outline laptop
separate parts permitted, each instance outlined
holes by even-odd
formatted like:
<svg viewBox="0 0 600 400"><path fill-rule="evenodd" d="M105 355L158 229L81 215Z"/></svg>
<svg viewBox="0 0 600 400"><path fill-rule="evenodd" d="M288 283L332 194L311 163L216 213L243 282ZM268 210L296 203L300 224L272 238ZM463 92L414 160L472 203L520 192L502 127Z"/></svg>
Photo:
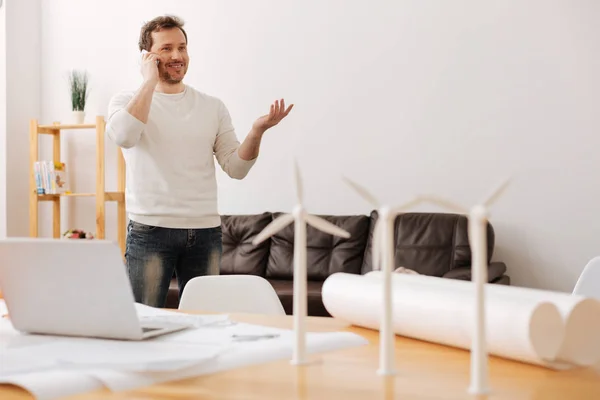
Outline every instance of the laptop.
<svg viewBox="0 0 600 400"><path fill-rule="evenodd" d="M136 310L134 297L120 249L116 244L107 240L88 240L41 238L8 238L0 240L0 286L13 328L26 333L128 340L142 340L182 330L192 326L180 323L176 324L162 320L153 321L145 317L142 323Z"/></svg>

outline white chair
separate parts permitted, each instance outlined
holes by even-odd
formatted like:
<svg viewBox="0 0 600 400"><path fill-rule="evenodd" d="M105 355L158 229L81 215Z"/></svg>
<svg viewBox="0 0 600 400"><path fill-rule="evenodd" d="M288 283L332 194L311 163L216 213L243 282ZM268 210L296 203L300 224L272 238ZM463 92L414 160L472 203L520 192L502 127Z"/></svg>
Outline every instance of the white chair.
<svg viewBox="0 0 600 400"><path fill-rule="evenodd" d="M600 257L593 257L584 268L573 290L573 294L589 297L600 299Z"/></svg>
<svg viewBox="0 0 600 400"><path fill-rule="evenodd" d="M285 315L285 311L280 300L271 284L264 278L253 275L210 275L191 279L186 285L180 298L179 310L216 312L225 313L249 313L275 315Z"/></svg>

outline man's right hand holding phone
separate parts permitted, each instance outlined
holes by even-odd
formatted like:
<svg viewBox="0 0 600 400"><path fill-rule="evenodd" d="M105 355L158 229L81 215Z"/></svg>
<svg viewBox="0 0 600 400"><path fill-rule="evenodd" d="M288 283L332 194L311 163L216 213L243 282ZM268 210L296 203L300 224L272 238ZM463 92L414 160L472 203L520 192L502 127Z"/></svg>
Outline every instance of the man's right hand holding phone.
<svg viewBox="0 0 600 400"><path fill-rule="evenodd" d="M151 83L155 85L159 80L159 75L158 68L159 58L157 54L148 52L142 49L141 62L141 72L145 82Z"/></svg>
<svg viewBox="0 0 600 400"><path fill-rule="evenodd" d="M147 123L150 109L152 103L153 95L159 82L159 72L158 68L159 58L157 54L142 50L140 60L141 68L141 73L143 78L143 82L141 86L126 106L126 111L143 123Z"/></svg>

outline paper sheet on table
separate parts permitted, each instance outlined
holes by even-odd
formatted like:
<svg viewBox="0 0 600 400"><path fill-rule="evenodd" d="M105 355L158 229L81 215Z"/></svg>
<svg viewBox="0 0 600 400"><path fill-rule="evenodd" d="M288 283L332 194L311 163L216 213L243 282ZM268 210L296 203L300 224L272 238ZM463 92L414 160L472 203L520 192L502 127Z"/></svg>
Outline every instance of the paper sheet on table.
<svg viewBox="0 0 600 400"><path fill-rule="evenodd" d="M75 338L67 338L37 345L27 346L6 350L0 358L0 377L42 370L55 369L84 370L92 368L105 368L139 372L150 371L165 371L191 367L216 357L224 349L217 345L198 345L192 346L175 343L144 341L127 341Z"/></svg>
<svg viewBox="0 0 600 400"><path fill-rule="evenodd" d="M189 330L155 339L169 343L213 343L217 342L221 345L228 345L227 349L213 360L191 368L158 373L153 372L137 373L112 370L103 370L89 371L92 375L113 391L130 390L158 383L198 376L273 361L292 358L293 331L242 323L236 323L210 332ZM332 351L340 349L364 345L368 343L365 339L358 335L346 332L329 332L325 333L307 333L307 351L311 354ZM238 336L240 340L233 337Z"/></svg>
<svg viewBox="0 0 600 400"><path fill-rule="evenodd" d="M78 371L56 370L44 371L18 375L8 378L0 378L0 384L11 384L22 388L30 392L36 400L48 400L61 399L65 397L102 389L104 387L101 381L86 373Z"/></svg>
<svg viewBox="0 0 600 400"><path fill-rule="evenodd" d="M214 359L193 367L169 371L133 372L116 369L96 368L69 370L49 370L45 372L36 372L28 374L21 374L0 378L0 383L15 384L35 394L36 398L51 400L65 396L95 390L101 387L106 387L113 391L131 390L159 383L214 373L222 371L284 359L290 359L292 355L292 338L289 332L276 339L272 339L268 342L255 341L237 343ZM310 354L330 351L367 344L365 339L357 335L343 332L332 333L311 333L307 335L307 349Z"/></svg>
<svg viewBox="0 0 600 400"><path fill-rule="evenodd" d="M116 368L120 370L141 371L162 371L189 367L215 357L223 348L205 339L205 345L196 340L193 347L172 342L168 344L160 341L125 341L63 336L22 334L14 329L7 318L0 324L0 344L3 351L0 360L0 377L50 368ZM229 321L227 315L202 316L186 315L136 304L139 307L141 320L158 321L188 322L198 327L211 327Z"/></svg>
<svg viewBox="0 0 600 400"><path fill-rule="evenodd" d="M474 310L473 286L466 282L453 281L456 285L440 286L431 279L443 279L403 274L395 274L402 277L393 280L393 330L399 335L470 350ZM565 328L562 316L555 305L545 301L527 302L509 297L486 296L486 323L489 354L557 369L571 366L555 360L563 340ZM337 273L330 276L324 283L322 290L323 301L326 308L333 316L357 325L379 330L382 310L382 279L352 274ZM466 290L456 290L458 285Z"/></svg>
<svg viewBox="0 0 600 400"><path fill-rule="evenodd" d="M165 364L160 364L163 370L154 365L151 371L136 372L131 369L141 370L140 365L124 362L109 355L98 355L94 362L86 364L85 357L76 354L71 356L69 365L61 364L61 369L49 369L32 373L11 375L0 378L0 383L14 384L32 392L39 399L53 399L106 387L114 391L134 389L157 383L197 376L272 361L292 358L293 331L289 330L233 322L225 315L189 316L174 312L138 305L138 313L141 318L191 318L196 328L157 337L142 343L152 346L164 346L181 349L185 346L189 349L220 349L218 356L199 362L196 358L174 361L165 372ZM368 341L357 335L345 332L333 332L329 333L307 333L307 351L311 354L364 345ZM61 343L54 340L39 343L39 349L46 349L48 353L60 354L69 341L85 341L98 342L103 340L74 338ZM86 348L98 351L102 346L94 345ZM24 336L13 330L12 335L19 338ZM113 368L102 367L101 364L109 362ZM119 344L113 344L113 349L122 342L112 341ZM181 351L189 356L190 351ZM25 351L30 347L18 348ZM168 353L173 358L174 353ZM186 367L185 362L191 362Z"/></svg>
<svg viewBox="0 0 600 400"><path fill-rule="evenodd" d="M588 367L593 365L600 361L600 312L600 300L560 292L496 284L485 284L486 298L492 298L502 302L517 301L522 305L535 306L544 302L548 302L556 306L562 317L565 331L563 340L554 361L564 366L569 365ZM394 282L401 285L408 282L419 282L430 287L436 287L442 290L459 291L473 297L473 286L471 282L439 278L422 275L414 275L407 280L400 274L392 274ZM380 271L373 271L364 276L378 279L382 279L383 275ZM488 317L493 318L493 314Z"/></svg>
<svg viewBox="0 0 600 400"><path fill-rule="evenodd" d="M81 371L53 370L42 370L44 371L17 375L7 379L0 378L0 383L7 383L22 387L27 390L38 400L51 400L96 390L103 388L102 382L90 375ZM3 367L3 360L6 360L6 350L14 349L51 342L58 339L51 337L45 337L41 335L23 335L14 328L8 318L0 318L0 360L0 371ZM7 314L7 309L4 300L0 298L0 315ZM27 362L31 366L31 361Z"/></svg>

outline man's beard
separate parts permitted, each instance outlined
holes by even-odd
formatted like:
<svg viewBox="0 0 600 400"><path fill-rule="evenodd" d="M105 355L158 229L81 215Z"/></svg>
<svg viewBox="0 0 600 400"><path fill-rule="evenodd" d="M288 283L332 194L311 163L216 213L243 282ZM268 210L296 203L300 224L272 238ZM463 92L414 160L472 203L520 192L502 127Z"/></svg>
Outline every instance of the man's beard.
<svg viewBox="0 0 600 400"><path fill-rule="evenodd" d="M181 82L187 71L187 65L183 64L185 65L182 68L182 73L181 77L174 77L164 66L164 68L160 75L161 76L161 80L168 84L177 84Z"/></svg>

